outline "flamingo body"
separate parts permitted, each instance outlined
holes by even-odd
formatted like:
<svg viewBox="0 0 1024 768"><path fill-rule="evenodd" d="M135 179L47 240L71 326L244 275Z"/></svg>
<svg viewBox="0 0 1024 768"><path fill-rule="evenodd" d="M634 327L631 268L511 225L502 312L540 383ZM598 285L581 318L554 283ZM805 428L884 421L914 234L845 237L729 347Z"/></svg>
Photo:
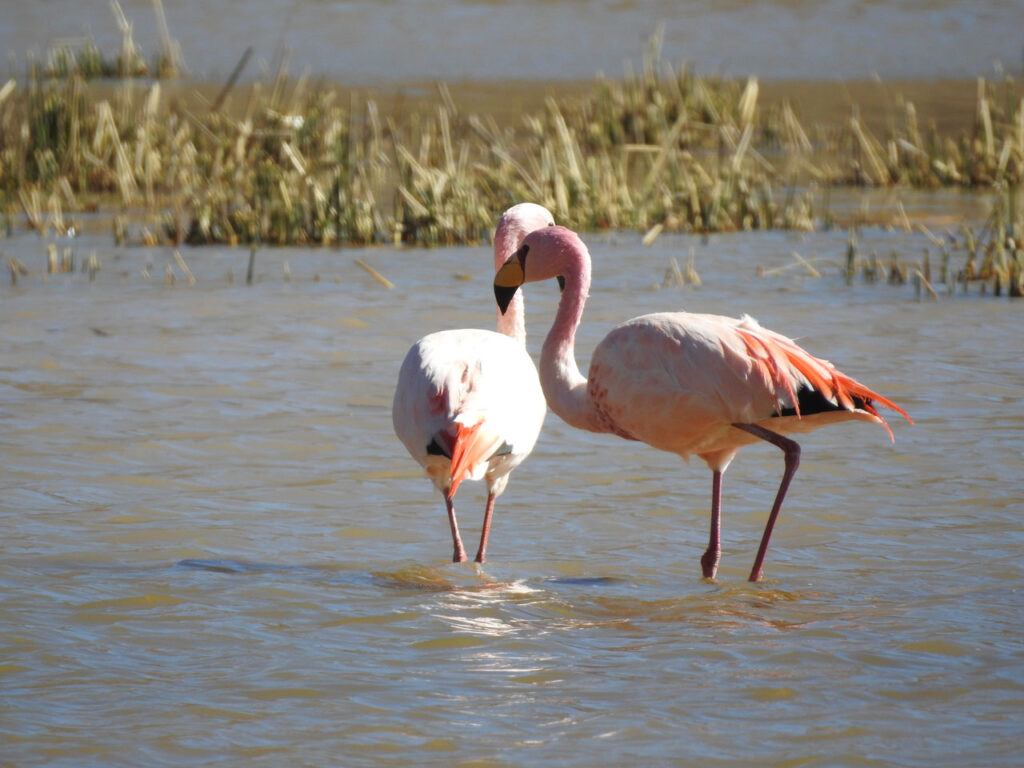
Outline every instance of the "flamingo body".
<svg viewBox="0 0 1024 768"><path fill-rule="evenodd" d="M587 382L588 394L608 431L645 442L654 447L687 458L694 454L704 459L712 469L724 470L739 447L758 441L752 434L731 428L734 423L756 424L780 434L806 432L837 421L861 420L885 424L870 405L870 398L889 403L836 370L829 362L813 357L788 338L761 327L752 317L738 319L716 315L678 312L649 314L629 320L612 330L593 351ZM820 390L800 370L818 373ZM837 393L849 392L851 408L843 406Z"/></svg>
<svg viewBox="0 0 1024 768"><path fill-rule="evenodd" d="M575 336L590 285L590 255L580 238L568 229L552 227L529 234L518 251L495 276L495 293L500 309L523 283L558 277L564 286L558 310L542 350L540 378L550 408L569 424L589 431L614 433L684 457L700 456L713 472L710 543L701 560L705 578L715 578L720 557L721 477L741 446L763 440L778 446L785 454L785 469L749 579L759 581L768 542L788 487L799 463L800 446L785 434L805 432L839 421L862 420L880 424L893 434L874 406L883 404L910 419L900 407L839 371L830 362L813 356L787 337L763 328L749 316L738 319L716 315L679 312L649 314L629 320L612 330L594 349L587 379L581 375L574 358Z"/></svg>
<svg viewBox="0 0 1024 768"><path fill-rule="evenodd" d="M454 509L454 497L462 480L485 480L489 491L476 562L484 562L495 500L505 490L510 472L532 452L547 409L536 369L525 348L525 332L522 301L518 301L498 317L498 332L476 329L445 330L426 335L411 347L401 366L393 402L393 426L398 437L444 497L454 545L453 561L466 560ZM525 203L512 207L502 215L494 237L495 266L501 266L531 230L553 224L551 214L541 206Z"/></svg>
<svg viewBox="0 0 1024 768"><path fill-rule="evenodd" d="M487 480L489 491L500 496L510 473L531 451L539 435L546 409L536 370L524 346L504 334L478 329L461 329L436 332L419 339L409 351L400 370L393 410L393 421L397 435L442 494L453 496L462 480Z"/></svg>

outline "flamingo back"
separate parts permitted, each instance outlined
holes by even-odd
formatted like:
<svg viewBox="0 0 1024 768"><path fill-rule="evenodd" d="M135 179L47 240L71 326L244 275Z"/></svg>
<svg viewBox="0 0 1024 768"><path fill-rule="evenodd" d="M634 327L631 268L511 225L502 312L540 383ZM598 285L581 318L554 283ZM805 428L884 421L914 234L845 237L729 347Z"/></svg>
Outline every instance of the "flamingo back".
<svg viewBox="0 0 1024 768"><path fill-rule="evenodd" d="M787 337L762 328L750 316L737 319L715 315L687 313L658 313L635 318L613 329L593 352L588 379L588 392L608 430L686 457L693 454L731 457L737 448L758 439L730 426L735 423L759 424L778 433L809 431L837 421L856 419L887 425L872 405L879 402L906 416L896 405L835 369L829 362L812 356Z"/></svg>

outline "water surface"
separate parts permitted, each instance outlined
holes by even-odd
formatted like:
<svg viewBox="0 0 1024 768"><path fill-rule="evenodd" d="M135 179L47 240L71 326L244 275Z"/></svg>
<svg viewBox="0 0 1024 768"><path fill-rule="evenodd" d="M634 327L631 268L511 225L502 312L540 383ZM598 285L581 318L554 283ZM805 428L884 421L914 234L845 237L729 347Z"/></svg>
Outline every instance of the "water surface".
<svg viewBox="0 0 1024 768"><path fill-rule="evenodd" d="M659 26L664 29L664 54L670 62L692 64L698 72L804 80L969 78L1019 73L1023 62L1019 29L1024 10L1021 0L914 0L896 3L865 0L688 2L665 0L629 0L514 2L504 0L219 0L178 0L163 2L171 35L180 42L185 63L193 77L225 79L250 45L255 54L247 76L274 69L285 51L294 73L307 71L351 84L390 84L418 80L590 79L598 72L619 76L626 61L639 62L647 41ZM104 52L117 52L121 40L107 0L39 0L31 3L8 3L0 30L0 50L22 62L31 51L39 58L53 43L93 38ZM121 0L136 40L149 58L160 46L151 0Z"/></svg>
<svg viewBox="0 0 1024 768"><path fill-rule="evenodd" d="M389 399L408 344L431 329L492 324L488 248L345 251L286 249L258 253L253 286L243 284L248 251L212 248L182 251L197 282L189 285L169 250L110 249L107 236L83 236L71 245L80 262L93 249L102 262L100 274L40 275L46 245L31 235L8 238L3 248L36 271L0 289L0 763L19 766L196 765L616 765L1018 766L1024 685L1021 465L1024 455L1019 303L972 296L920 302L910 287L844 285L837 272L847 244L842 234L664 237L646 249L635 234L591 236L596 279L577 345L581 363L612 324L641 312L677 308L754 315L905 406L917 424L893 420L895 444L875 425L845 424L804 437L803 461L769 551L763 584L744 582L783 463L772 446L746 448L725 477L724 558L717 584L700 580L698 560L707 536L710 476L705 467L635 444L572 430L550 414L534 455L517 470L498 506L487 566L453 565L443 503L391 432ZM530 348L536 351L558 298L555 284L528 286ZM918 236L866 230L862 247L917 255L925 245ZM484 502L479 484L466 483L457 497L467 539L476 537ZM658 288L673 257L684 264L693 252L700 288ZM796 267L758 278L757 269L791 265L793 250L819 264L822 279ZM389 291L354 265L358 256L395 283Z"/></svg>

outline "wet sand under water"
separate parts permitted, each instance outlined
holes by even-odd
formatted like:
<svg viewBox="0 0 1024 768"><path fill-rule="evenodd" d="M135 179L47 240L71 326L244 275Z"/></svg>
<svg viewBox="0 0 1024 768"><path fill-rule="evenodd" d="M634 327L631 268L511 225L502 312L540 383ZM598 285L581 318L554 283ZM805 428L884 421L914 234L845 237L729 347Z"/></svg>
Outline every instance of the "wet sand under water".
<svg viewBox="0 0 1024 768"><path fill-rule="evenodd" d="M111 248L108 235L79 237L76 253L98 253L100 273L42 276L45 244L29 234L6 239L2 248L35 271L0 289L0 680L0 762L17 766L168 765L784 765L1017 766L1024 701L1022 462L1024 455L1020 302L958 295L918 301L911 286L845 285L838 273L847 244L843 233L662 237L646 248L635 233L590 236L596 276L577 345L580 364L612 324L646 311L680 309L754 315L906 407L915 425L892 418L895 445L878 426L848 423L803 437L803 460L769 551L763 584L744 582L782 467L770 445L745 449L725 476L724 557L718 584L701 582L698 561L707 536L710 473L644 446L572 430L550 414L534 454L517 470L497 509L487 566L453 565L443 503L391 432L390 399L400 360L415 337L432 329L493 325L489 249L260 250L253 285L244 284L248 251L223 248L182 249L196 282L189 284L169 249ZM553 285L528 286L530 349L536 353L558 297ZM927 244L920 234L864 229L861 247L917 255ZM478 529L484 496L476 483L459 491L460 522L471 540ZM658 289L673 258L684 264L692 255L702 286ZM362 258L394 283L390 291L353 263ZM796 251L824 275L813 279L790 255Z"/></svg>

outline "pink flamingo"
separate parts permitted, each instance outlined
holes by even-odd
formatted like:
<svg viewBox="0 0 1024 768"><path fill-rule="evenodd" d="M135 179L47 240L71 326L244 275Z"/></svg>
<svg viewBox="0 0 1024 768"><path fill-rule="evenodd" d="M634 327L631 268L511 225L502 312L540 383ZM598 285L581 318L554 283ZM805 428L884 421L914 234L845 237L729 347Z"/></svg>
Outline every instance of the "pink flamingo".
<svg viewBox="0 0 1024 768"><path fill-rule="evenodd" d="M593 432L608 432L682 456L699 455L713 472L710 541L701 561L704 578L714 579L721 556L720 536L722 475L741 446L764 439L784 451L785 469L749 578L758 582L771 534L800 457L800 446L783 434L810 431L834 422L855 419L882 424L893 435L873 404L885 405L911 420L900 407L837 370L831 363L810 355L789 338L763 328L753 319L677 312L650 314L629 320L612 330L594 349L587 379L581 375L574 358L574 341L590 285L591 261L587 248L575 233L563 227L549 227L528 235L520 248L496 274L494 285L499 308L506 307L522 284L557 277L563 289L553 325L542 347L540 379L549 407L570 425Z"/></svg>
<svg viewBox="0 0 1024 768"><path fill-rule="evenodd" d="M517 296L497 318L498 333L476 329L445 330L427 335L412 345L401 367L393 403L393 423L396 434L445 498L454 547L453 562L467 560L459 532L453 500L460 483L466 479L486 479L488 495L476 563L483 563L496 499L505 489L510 473L533 450L547 409L536 369L525 348L525 325L523 303ZM500 268L519 246L529 231L554 224L552 215L542 206L524 202L503 213L494 237L495 269Z"/></svg>

